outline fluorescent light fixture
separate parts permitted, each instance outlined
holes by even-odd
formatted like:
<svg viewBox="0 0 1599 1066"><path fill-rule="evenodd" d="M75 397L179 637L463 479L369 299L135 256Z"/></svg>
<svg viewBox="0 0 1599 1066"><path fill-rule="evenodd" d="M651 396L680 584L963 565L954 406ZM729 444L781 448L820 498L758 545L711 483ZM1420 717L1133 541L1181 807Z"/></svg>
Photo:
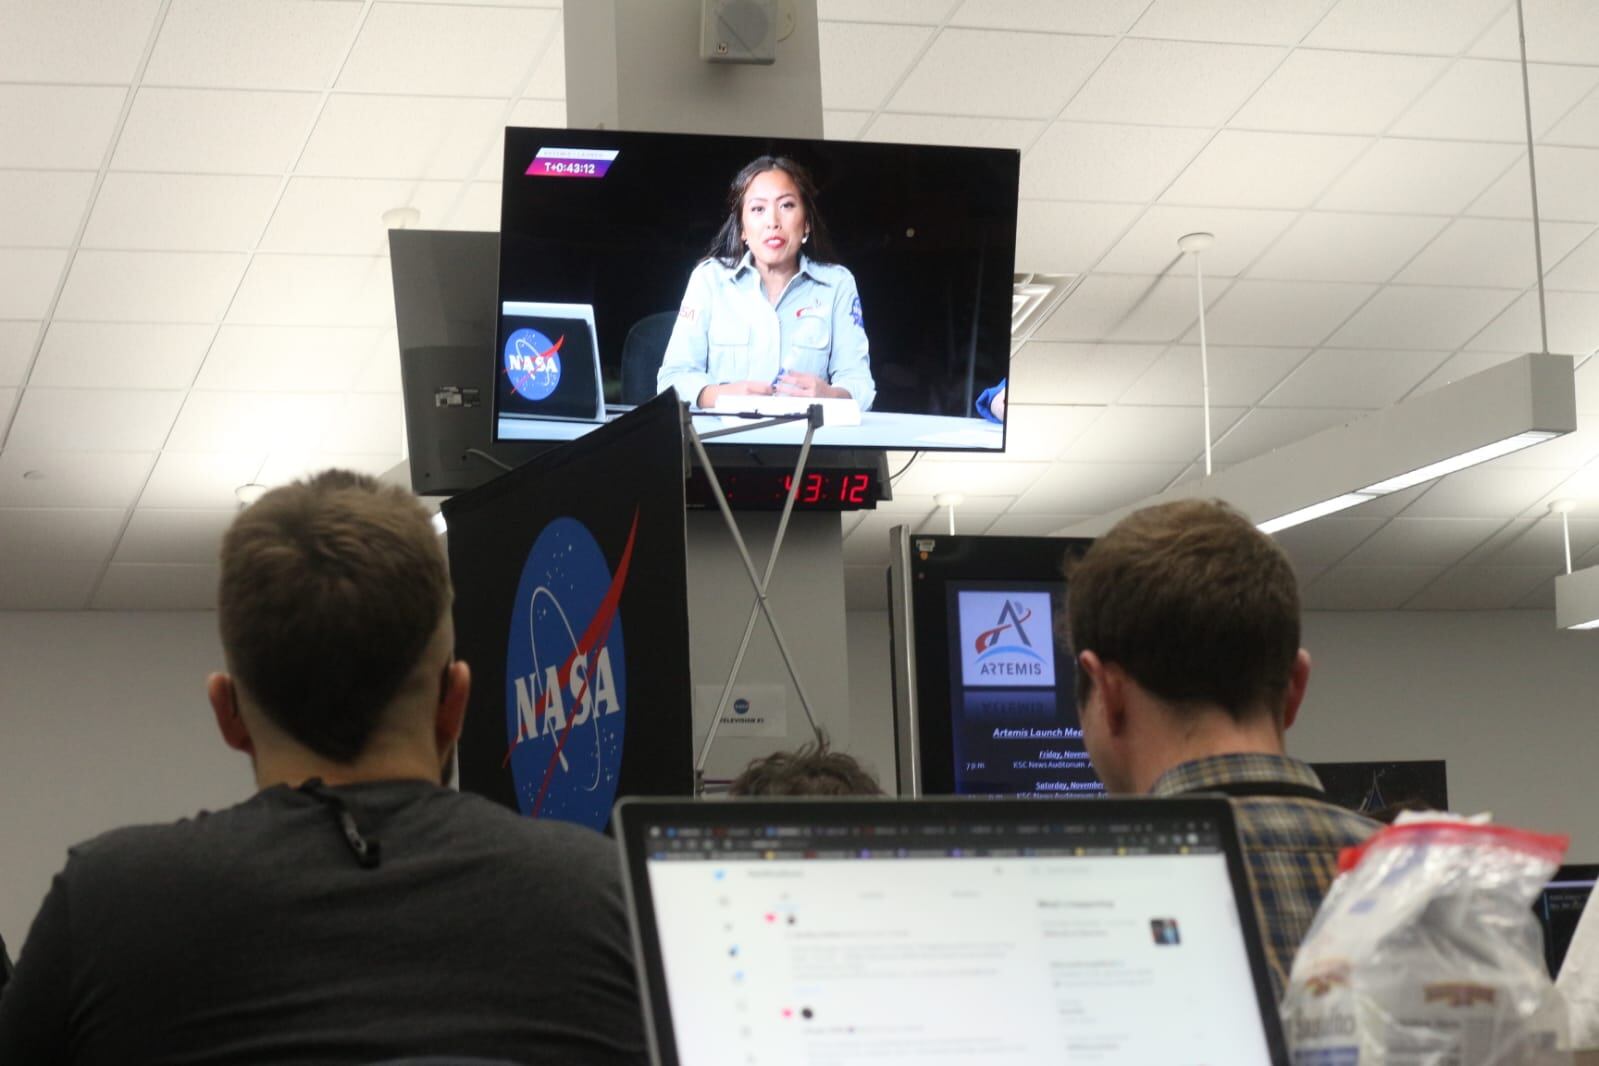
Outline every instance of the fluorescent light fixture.
<svg viewBox="0 0 1599 1066"><path fill-rule="evenodd" d="M1558 576L1555 581L1557 628L1575 630L1599 629L1599 566L1593 566Z"/></svg>
<svg viewBox="0 0 1599 1066"><path fill-rule="evenodd" d="M1360 491L1376 496L1402 490L1557 437L1562 434L1552 431L1537 430L1518 434L1369 486Z"/></svg>
<svg viewBox="0 0 1599 1066"><path fill-rule="evenodd" d="M1270 534L1575 431L1576 427L1574 364L1570 357L1534 352L1232 466L1210 476L1190 480L1114 512L1061 530L1067 536L1099 536L1133 509L1178 499L1219 498L1235 506Z"/></svg>

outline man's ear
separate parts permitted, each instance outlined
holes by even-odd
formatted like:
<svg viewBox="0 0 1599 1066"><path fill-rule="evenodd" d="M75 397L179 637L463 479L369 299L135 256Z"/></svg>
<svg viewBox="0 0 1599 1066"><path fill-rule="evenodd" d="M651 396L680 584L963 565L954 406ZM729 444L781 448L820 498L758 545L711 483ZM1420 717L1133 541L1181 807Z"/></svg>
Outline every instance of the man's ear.
<svg viewBox="0 0 1599 1066"><path fill-rule="evenodd" d="M470 690L470 669L466 662L456 659L447 664L442 678L438 705L435 714L435 743L441 754L456 744L462 731Z"/></svg>
<svg viewBox="0 0 1599 1066"><path fill-rule="evenodd" d="M253 756L255 747L245 722L239 711L237 691L232 679L227 673L215 672L207 677L207 694L219 731L228 747Z"/></svg>
<svg viewBox="0 0 1599 1066"><path fill-rule="evenodd" d="M1282 728L1286 731L1295 721L1307 688L1312 664L1310 655L1304 648L1299 649L1291 666L1288 684L1286 691L1282 719Z"/></svg>
<svg viewBox="0 0 1599 1066"><path fill-rule="evenodd" d="M1100 712L1107 735L1115 737L1123 736L1127 728L1126 676L1119 666L1113 663L1105 663L1091 649L1079 653L1078 662L1079 668L1085 672L1091 681L1092 693L1097 694L1100 704Z"/></svg>

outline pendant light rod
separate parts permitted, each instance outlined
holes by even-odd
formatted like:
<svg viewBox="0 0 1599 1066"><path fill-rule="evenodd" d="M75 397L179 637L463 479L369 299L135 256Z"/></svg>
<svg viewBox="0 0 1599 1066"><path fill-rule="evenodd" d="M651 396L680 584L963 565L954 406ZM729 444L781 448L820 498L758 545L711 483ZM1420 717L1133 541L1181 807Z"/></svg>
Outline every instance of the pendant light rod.
<svg viewBox="0 0 1599 1066"><path fill-rule="evenodd" d="M1523 5L1522 0L1516 0L1521 77L1522 82L1532 216L1541 345L1540 352L1549 352L1541 234L1541 225L1536 174L1533 128L1531 109L1530 82Z"/></svg>
<svg viewBox="0 0 1599 1066"><path fill-rule="evenodd" d="M1215 238L1213 234L1205 232L1196 232L1179 237L1178 246L1183 253L1193 255L1196 274L1196 288L1200 341L1205 475L1209 476L1213 471L1210 389L1208 369L1208 346L1206 326L1202 260L1202 252L1214 245Z"/></svg>

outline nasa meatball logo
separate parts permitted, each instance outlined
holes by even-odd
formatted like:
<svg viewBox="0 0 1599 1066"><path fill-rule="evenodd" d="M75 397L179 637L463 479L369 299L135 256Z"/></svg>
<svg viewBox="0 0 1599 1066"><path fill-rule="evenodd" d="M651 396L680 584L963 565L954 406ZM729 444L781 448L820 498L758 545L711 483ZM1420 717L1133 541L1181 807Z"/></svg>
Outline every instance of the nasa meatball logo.
<svg viewBox="0 0 1599 1066"><path fill-rule="evenodd" d="M559 352L564 342L564 335L552 342L545 334L534 328L522 328L514 331L507 337L503 355L505 373L517 394L530 401L542 401L554 392L561 379L561 361Z"/></svg>
<svg viewBox="0 0 1599 1066"><path fill-rule="evenodd" d="M565 516L548 523L533 544L523 568L514 602L507 653L506 714L509 748L507 756L519 809L527 816L556 818L602 829L608 820L618 787L627 710L626 663L619 603L626 582L637 531L637 511L614 576L596 540L581 522Z"/></svg>

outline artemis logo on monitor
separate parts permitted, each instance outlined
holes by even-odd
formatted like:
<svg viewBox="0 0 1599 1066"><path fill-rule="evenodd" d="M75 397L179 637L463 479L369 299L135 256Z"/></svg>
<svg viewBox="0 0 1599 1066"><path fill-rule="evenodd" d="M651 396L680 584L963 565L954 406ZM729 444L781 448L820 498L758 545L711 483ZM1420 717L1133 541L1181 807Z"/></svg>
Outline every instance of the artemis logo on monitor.
<svg viewBox="0 0 1599 1066"><path fill-rule="evenodd" d="M1050 595L1046 592L993 592L964 590L958 593L962 657L962 684L967 687L1053 687L1055 680Z"/></svg>
<svg viewBox="0 0 1599 1066"><path fill-rule="evenodd" d="M626 663L619 603L626 581L637 528L637 515L614 577L596 540L582 523L571 517L556 518L541 531L527 557L513 604L506 661L505 703L510 765L519 808L525 815L551 817L604 829L616 798L626 718Z"/></svg>
<svg viewBox="0 0 1599 1066"><path fill-rule="evenodd" d="M584 178L602 179L619 154L619 150L554 147L541 147L525 172L526 176Z"/></svg>
<svg viewBox="0 0 1599 1066"><path fill-rule="evenodd" d="M544 333L532 328L522 328L514 331L507 338L503 355L506 373L512 386L519 395L531 401L539 401L548 397L559 384L561 376L560 350L565 341L564 334L552 342Z"/></svg>

